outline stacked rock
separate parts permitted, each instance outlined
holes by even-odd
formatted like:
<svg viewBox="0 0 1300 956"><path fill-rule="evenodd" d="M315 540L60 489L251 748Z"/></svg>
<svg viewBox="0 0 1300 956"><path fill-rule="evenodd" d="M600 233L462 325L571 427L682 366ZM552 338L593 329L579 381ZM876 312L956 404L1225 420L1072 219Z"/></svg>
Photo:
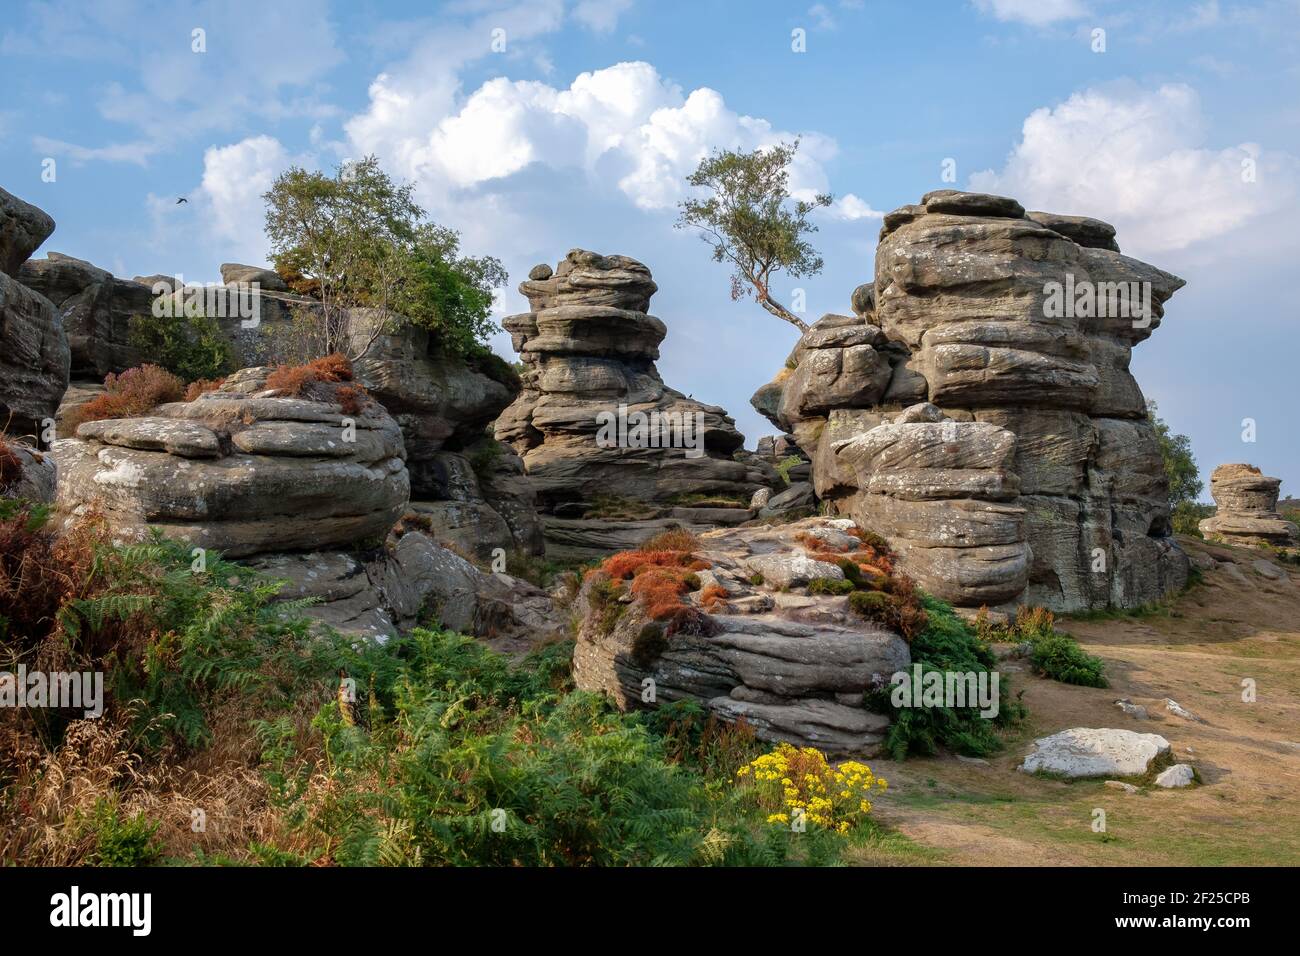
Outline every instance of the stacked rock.
<svg viewBox="0 0 1300 956"><path fill-rule="evenodd" d="M1018 477L1032 559L1021 601L1063 611L1144 604L1186 584L1188 562L1171 537L1166 475L1143 395L1129 369L1130 350L1159 327L1165 301L1184 283L1180 278L1119 253L1112 226L1093 219L1034 212L1005 197L941 190L885 216L875 263L875 279L852 296L855 317L827 316L806 333L781 375L757 394L753 403L811 454L816 492L869 526L876 520L870 496L862 497L860 469L833 451L838 443L877 426L914 402L933 402L952 420L989 423L1016 436L1011 471ZM986 588L976 584L955 603L978 607Z"/></svg>
<svg viewBox="0 0 1300 956"><path fill-rule="evenodd" d="M750 497L771 478L756 462L735 460L744 440L722 408L698 402L664 385L655 366L666 333L664 322L646 313L656 286L646 265L629 258L572 249L554 271L547 265L536 266L519 289L529 300L531 311L503 321L525 366L522 392L496 422L495 437L512 445L521 456L544 513L548 552L587 556L632 545L668 523L702 526L747 520Z"/></svg>
<svg viewBox="0 0 1300 956"><path fill-rule="evenodd" d="M1285 520L1276 509L1281 481L1277 478L1263 476L1259 468L1249 464L1234 463L1219 465L1211 475L1211 494L1218 506L1215 515L1200 522L1199 528L1207 540L1237 545L1286 547L1300 545L1300 531L1294 523Z"/></svg>

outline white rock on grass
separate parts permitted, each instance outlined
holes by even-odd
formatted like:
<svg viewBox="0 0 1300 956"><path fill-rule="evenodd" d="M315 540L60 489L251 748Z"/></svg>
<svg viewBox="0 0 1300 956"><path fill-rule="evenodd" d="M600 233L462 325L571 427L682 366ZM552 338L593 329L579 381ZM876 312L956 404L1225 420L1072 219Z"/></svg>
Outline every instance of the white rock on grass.
<svg viewBox="0 0 1300 956"><path fill-rule="evenodd" d="M1166 710L1176 716L1186 720L1197 722L1204 723L1202 719L1184 708L1177 702L1171 698L1165 698L1164 701Z"/></svg>
<svg viewBox="0 0 1300 956"><path fill-rule="evenodd" d="M1146 772L1153 760L1171 751L1169 742L1160 735L1117 729L1072 728L1035 741L1033 750L1018 769L1030 773L1041 771L1074 779L1137 776Z"/></svg>
<svg viewBox="0 0 1300 956"><path fill-rule="evenodd" d="M1176 788L1190 786L1194 781L1194 770L1189 764L1176 764L1161 772L1155 779L1155 785L1166 788Z"/></svg>

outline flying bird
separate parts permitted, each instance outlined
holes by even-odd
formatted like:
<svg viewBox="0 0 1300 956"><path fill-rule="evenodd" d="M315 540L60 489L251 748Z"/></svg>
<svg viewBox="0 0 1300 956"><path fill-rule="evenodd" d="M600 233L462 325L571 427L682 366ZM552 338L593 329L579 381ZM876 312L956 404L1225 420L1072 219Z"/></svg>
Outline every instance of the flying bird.
<svg viewBox="0 0 1300 956"><path fill-rule="evenodd" d="M182 197L177 200L176 204L188 203L188 199L184 197Z"/></svg>

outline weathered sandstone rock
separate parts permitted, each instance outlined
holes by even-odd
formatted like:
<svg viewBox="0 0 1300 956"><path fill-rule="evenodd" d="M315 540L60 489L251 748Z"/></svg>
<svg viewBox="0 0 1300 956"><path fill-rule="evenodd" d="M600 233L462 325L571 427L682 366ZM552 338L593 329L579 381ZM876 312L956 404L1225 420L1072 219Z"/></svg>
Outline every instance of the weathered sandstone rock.
<svg viewBox="0 0 1300 956"><path fill-rule="evenodd" d="M900 636L853 613L845 595L808 593L809 580L844 578L839 566L810 557L802 541L817 539L851 548L853 523L846 519L811 518L780 526L721 529L700 535L701 548L694 553L710 566L698 572L700 588L687 597L705 624L675 630L651 619L642 603L624 597L626 603L612 613L605 592L609 579L601 572L587 578L575 604L580 622L574 661L575 681L581 688L606 692L622 708L651 706L667 701L693 698L722 719L746 719L762 739L814 746L831 753L872 755L878 751L890 718L863 709L863 694L911 665L908 646ZM726 595L720 603L707 601L706 591ZM653 701L644 699L653 685Z"/></svg>
<svg viewBox="0 0 1300 956"><path fill-rule="evenodd" d="M1076 779L1081 778L1139 776L1147 772L1153 762L1158 758L1171 753L1169 742L1160 735L1116 729L1074 728L1034 741L1034 749L1025 759L1019 769L1025 772L1044 772Z"/></svg>
<svg viewBox="0 0 1300 956"><path fill-rule="evenodd" d="M1166 478L1141 391L1129 370L1130 351L1159 327L1165 302L1184 282L1176 277L1118 252L1112 227L1095 219L1026 211L1012 199L943 189L884 217L874 280L853 293L854 317L827 315L804 335L781 374L754 397L754 405L797 441L812 459L814 487L834 511L865 517L863 496L878 495L883 476L873 480L835 450L917 403L930 402L956 423L985 424L1014 435L1012 457L1001 469L1018 479L1017 507L1023 510L1024 538L1012 563L1028 562L1026 587L1007 599L1066 611L1147 603L1185 585L1189 564L1171 537ZM996 523L1007 499L996 494L976 508ZM929 491L931 501L963 497L941 483ZM962 601L981 601L979 589L963 588ZM1022 573L1019 569L999 590L1006 593ZM934 580L956 569L936 566ZM915 516L894 519L903 529ZM917 513L924 506L895 505Z"/></svg>
<svg viewBox="0 0 1300 956"><path fill-rule="evenodd" d="M1300 544L1300 531L1295 524L1288 521L1276 510L1281 479L1263 476L1258 468L1248 464L1237 463L1219 465L1211 475L1211 493L1217 505L1216 514L1200 522L1200 530L1207 540L1249 546L1265 545L1286 547Z"/></svg>
<svg viewBox="0 0 1300 956"><path fill-rule="evenodd" d="M754 461L735 460L744 440L722 408L701 403L664 385L654 364L667 327L646 311L656 287L646 266L629 258L572 250L555 270L540 265L520 287L533 311L503 321L525 366L522 392L496 421L495 436L519 452L546 521L546 536L574 555L600 551L610 513L621 511L620 517L647 520L669 517L673 507L693 507L696 499L713 500L744 514L754 490L771 482L770 474ZM589 537L574 523L593 521ZM567 523L553 529L550 515ZM627 514L628 505L637 505L641 513Z"/></svg>
<svg viewBox="0 0 1300 956"><path fill-rule="evenodd" d="M42 210L0 188L0 272L16 279L20 267L52 233L55 227L54 220Z"/></svg>
<svg viewBox="0 0 1300 956"><path fill-rule="evenodd" d="M60 472L57 504L68 517L97 506L121 537L140 539L151 526L170 536L235 557L271 552L353 546L368 540L381 540L403 512L410 493L400 429L377 402L347 416L326 394L315 399L281 397L265 390L266 369L253 368L232 375L222 387L191 402L162 405L146 417L88 422L79 427L76 438L56 442L52 451Z"/></svg>

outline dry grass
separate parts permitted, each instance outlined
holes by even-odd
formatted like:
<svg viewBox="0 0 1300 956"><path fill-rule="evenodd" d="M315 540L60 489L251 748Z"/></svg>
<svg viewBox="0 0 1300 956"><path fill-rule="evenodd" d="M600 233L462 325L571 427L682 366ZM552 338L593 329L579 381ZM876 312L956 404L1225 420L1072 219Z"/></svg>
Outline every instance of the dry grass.
<svg viewBox="0 0 1300 956"><path fill-rule="evenodd" d="M4 436L0 433L0 493L15 483L22 477L23 470L21 461L7 443Z"/></svg>

